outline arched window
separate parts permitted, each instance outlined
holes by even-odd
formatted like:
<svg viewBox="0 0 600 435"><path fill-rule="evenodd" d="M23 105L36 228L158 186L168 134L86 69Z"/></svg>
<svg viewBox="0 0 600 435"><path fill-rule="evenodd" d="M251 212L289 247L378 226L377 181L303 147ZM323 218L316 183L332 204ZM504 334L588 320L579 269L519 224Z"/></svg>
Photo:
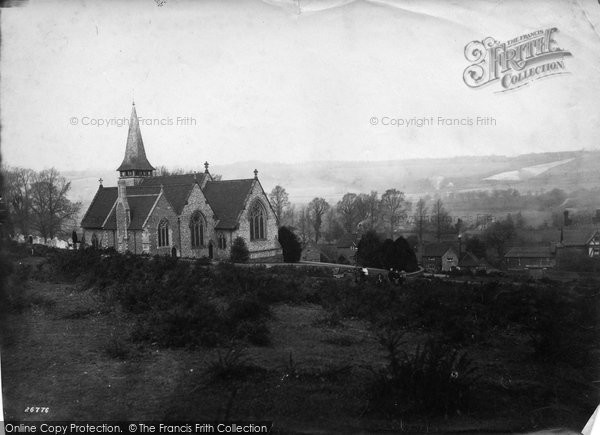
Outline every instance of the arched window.
<svg viewBox="0 0 600 435"><path fill-rule="evenodd" d="M262 239L266 239L266 216L264 208L260 201L256 201L253 205L250 212L250 240Z"/></svg>
<svg viewBox="0 0 600 435"><path fill-rule="evenodd" d="M226 238L224 234L223 233L219 233L218 238L218 247L223 250L226 249L227 244L226 243Z"/></svg>
<svg viewBox="0 0 600 435"><path fill-rule="evenodd" d="M97 233L93 233L91 240L92 247L95 248L99 248L99 243L98 238L96 234Z"/></svg>
<svg viewBox="0 0 600 435"><path fill-rule="evenodd" d="M167 219L162 219L158 227L158 246L161 247L169 246L169 224Z"/></svg>
<svg viewBox="0 0 600 435"><path fill-rule="evenodd" d="M197 248L203 246L204 244L205 220L201 213L197 210L192 216L190 220L190 226L191 244L193 248Z"/></svg>

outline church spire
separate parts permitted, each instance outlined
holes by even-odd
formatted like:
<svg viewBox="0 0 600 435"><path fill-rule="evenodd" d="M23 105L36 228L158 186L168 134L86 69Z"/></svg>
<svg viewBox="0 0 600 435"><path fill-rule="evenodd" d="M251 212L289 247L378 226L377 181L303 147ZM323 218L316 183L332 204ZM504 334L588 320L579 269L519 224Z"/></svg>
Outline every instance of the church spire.
<svg viewBox="0 0 600 435"><path fill-rule="evenodd" d="M135 106L135 102L132 102L132 110L130 120L124 160L117 170L121 172L121 177L141 177L150 176L155 168L150 164L146 156Z"/></svg>

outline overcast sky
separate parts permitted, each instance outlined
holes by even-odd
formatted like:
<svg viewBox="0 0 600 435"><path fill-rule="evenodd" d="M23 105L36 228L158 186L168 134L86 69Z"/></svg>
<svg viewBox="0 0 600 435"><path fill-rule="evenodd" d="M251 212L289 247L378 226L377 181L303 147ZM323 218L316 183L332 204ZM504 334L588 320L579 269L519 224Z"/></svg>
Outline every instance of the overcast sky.
<svg viewBox="0 0 600 435"><path fill-rule="evenodd" d="M133 96L139 117L174 125L142 125L142 135L151 164L200 169L205 160L218 165L247 160L294 162L317 160L377 160L465 155L514 154L600 148L600 37L593 27L600 28L600 5L597 0L549 1L395 1L205 1L199 2L168 0L161 8L152 0L125 2L32 2L27 7L2 9L1 100L3 163L37 169L54 166L60 169L116 169L123 157L128 127L85 125L107 119L114 123L129 118ZM557 28L556 43L573 54L565 59L567 74L547 78L511 92L499 93L499 83L479 89L468 88L461 77L469 63L464 56L465 44L491 36L502 42L549 26ZM496 126L400 127L382 125L383 118L431 118L494 117Z"/></svg>

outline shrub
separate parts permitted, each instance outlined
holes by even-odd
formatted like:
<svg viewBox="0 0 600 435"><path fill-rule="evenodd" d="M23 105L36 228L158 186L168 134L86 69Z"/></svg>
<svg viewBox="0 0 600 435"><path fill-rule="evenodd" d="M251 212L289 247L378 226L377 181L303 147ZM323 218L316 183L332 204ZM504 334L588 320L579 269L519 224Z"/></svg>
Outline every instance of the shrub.
<svg viewBox="0 0 600 435"><path fill-rule="evenodd" d="M244 263L248 262L249 258L249 251L245 241L242 237L237 237L234 241L232 245L231 250L230 260L234 263Z"/></svg>
<svg viewBox="0 0 600 435"><path fill-rule="evenodd" d="M244 349L238 349L230 347L224 355L219 351L217 360L210 363L205 373L206 373L211 382L229 382L244 381L250 376L265 370L250 363L246 353Z"/></svg>
<svg viewBox="0 0 600 435"><path fill-rule="evenodd" d="M283 252L283 257L285 262L297 262L301 259L302 247L299 240L295 233L285 226L279 227L278 236L278 240L282 248Z"/></svg>
<svg viewBox="0 0 600 435"><path fill-rule="evenodd" d="M423 346L418 347L412 357L399 350L400 341L396 335L382 337L381 342L388 350L389 364L384 368L375 372L375 378L369 388L372 410L380 411L389 416L401 417L413 414L437 416L438 415L448 415L466 411L468 407L469 393L473 382L476 378L476 370L467 356L434 341L429 341Z"/></svg>

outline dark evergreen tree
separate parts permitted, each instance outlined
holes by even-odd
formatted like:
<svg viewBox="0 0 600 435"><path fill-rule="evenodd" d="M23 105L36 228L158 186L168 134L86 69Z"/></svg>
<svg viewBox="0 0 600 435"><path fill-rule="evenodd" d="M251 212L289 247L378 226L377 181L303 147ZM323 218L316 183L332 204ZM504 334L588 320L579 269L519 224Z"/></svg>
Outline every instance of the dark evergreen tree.
<svg viewBox="0 0 600 435"><path fill-rule="evenodd" d="M400 271L404 270L406 272L412 272L418 270L418 264L415 252L406 239L401 236L394 242L395 252L397 256L397 264L396 268Z"/></svg>
<svg viewBox="0 0 600 435"><path fill-rule="evenodd" d="M379 237L375 231L371 230L363 235L358 244L356 257L357 259L357 263L363 266L374 267L381 267L381 249L382 243Z"/></svg>
<svg viewBox="0 0 600 435"><path fill-rule="evenodd" d="M237 263L246 263L249 259L249 251L245 241L242 237L237 237L234 241L231 248L231 254L230 258L232 262Z"/></svg>
<svg viewBox="0 0 600 435"><path fill-rule="evenodd" d="M295 233L291 231L288 227L284 226L279 228L278 235L278 240L282 248L283 252L283 257L285 262L297 262L300 260L302 251L301 243Z"/></svg>

